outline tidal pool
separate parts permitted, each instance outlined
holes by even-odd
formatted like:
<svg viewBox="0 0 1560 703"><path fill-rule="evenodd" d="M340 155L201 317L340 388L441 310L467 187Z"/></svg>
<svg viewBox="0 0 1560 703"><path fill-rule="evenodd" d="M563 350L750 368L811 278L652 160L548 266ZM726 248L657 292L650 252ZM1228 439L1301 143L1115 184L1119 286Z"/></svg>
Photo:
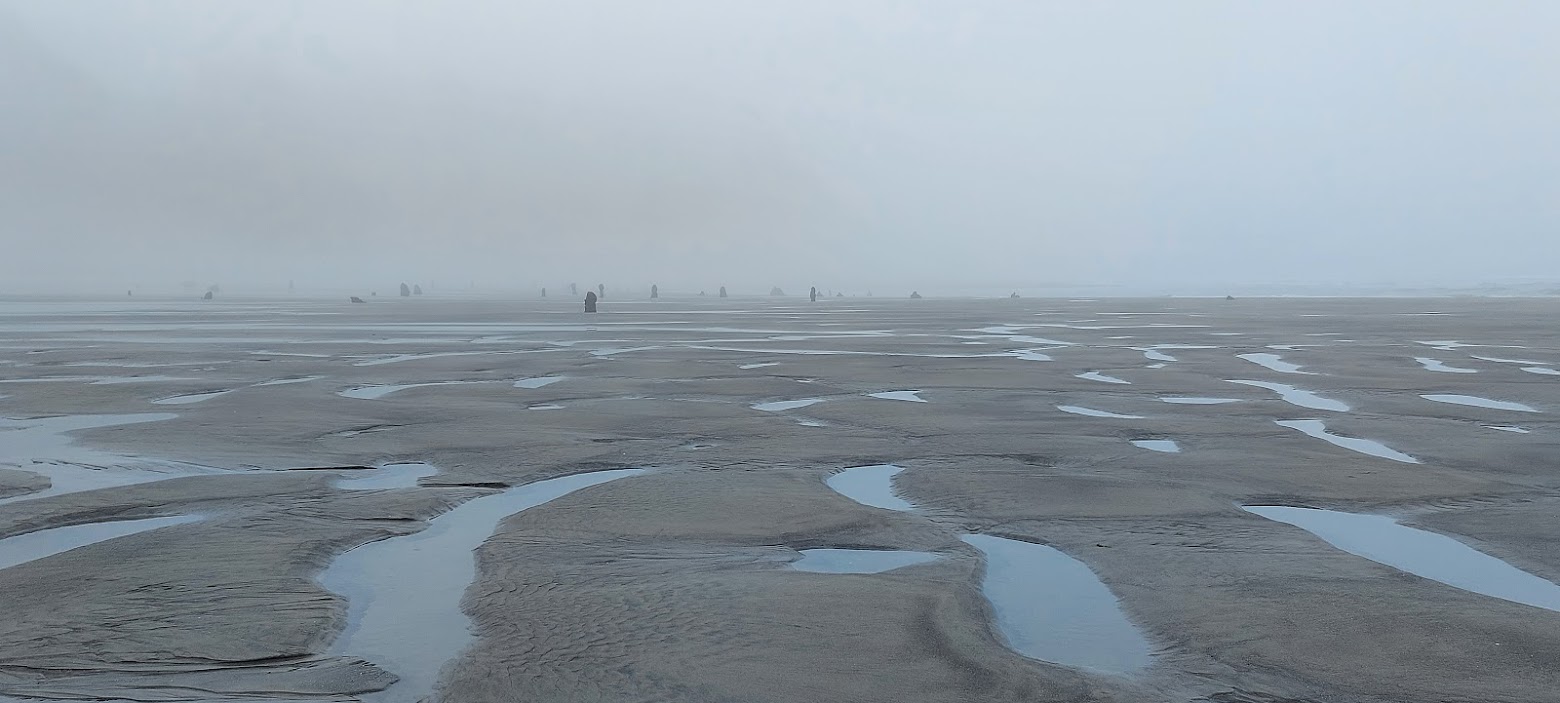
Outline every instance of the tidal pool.
<svg viewBox="0 0 1560 703"><path fill-rule="evenodd" d="M1535 408L1519 403L1493 400L1473 396L1450 394L1428 394L1420 396L1429 401L1451 404L1517 412L1538 412Z"/></svg>
<svg viewBox="0 0 1560 703"><path fill-rule="evenodd" d="M1119 378L1107 375L1097 371L1092 371L1084 373L1076 374L1075 377L1082 379L1114 384L1130 384L1130 382Z"/></svg>
<svg viewBox="0 0 1560 703"><path fill-rule="evenodd" d="M1238 399L1223 398L1211 397L1161 397L1160 401L1171 404L1194 405L1215 405L1242 402Z"/></svg>
<svg viewBox="0 0 1560 703"><path fill-rule="evenodd" d="M905 390L903 391L891 391L867 394L872 398L922 403L928 402L918 396L919 390Z"/></svg>
<svg viewBox="0 0 1560 703"><path fill-rule="evenodd" d="M1443 362L1432 358L1424 357L1416 357L1415 361L1421 364L1426 370L1447 373L1470 374L1479 372L1475 369L1449 366Z"/></svg>
<svg viewBox="0 0 1560 703"><path fill-rule="evenodd" d="M1339 549L1393 568L1471 592L1560 612L1560 586L1510 565L1448 536L1405 526L1386 516L1282 506L1244 506L1245 510L1268 519L1300 527Z"/></svg>
<svg viewBox="0 0 1560 703"><path fill-rule="evenodd" d="M933 561L939 558L937 554L915 551L840 549L809 549L800 551L802 558L790 564L790 568L801 571L824 573L875 574Z"/></svg>
<svg viewBox="0 0 1560 703"><path fill-rule="evenodd" d="M892 480L894 476L903 471L903 467L887 464L850 467L825 479L828 487L849 498L864 505L898 511L912 511L916 509L915 505L897 496L893 489Z"/></svg>
<svg viewBox="0 0 1560 703"><path fill-rule="evenodd" d="M7 568L101 542L164 527L198 521L203 516L195 515L178 516L101 522L40 530L0 540L0 569Z"/></svg>
<svg viewBox="0 0 1560 703"><path fill-rule="evenodd" d="M376 385L362 385L336 393L343 397L368 400L379 399L398 392L412 388L480 383L476 381L444 381L440 382L432 382L408 384Z"/></svg>
<svg viewBox="0 0 1560 703"><path fill-rule="evenodd" d="M1416 458L1388 447L1382 443L1371 440L1347 437L1332 434L1326 431L1325 423L1318 420L1281 420L1274 423L1278 425L1298 430L1308 435L1352 451L1400 462L1417 464L1422 462Z"/></svg>
<svg viewBox="0 0 1560 703"><path fill-rule="evenodd" d="M1078 406L1068 405L1057 405L1057 409L1068 413L1093 417L1124 419L1143 419L1144 416L1121 414Z"/></svg>
<svg viewBox="0 0 1560 703"><path fill-rule="evenodd" d="M559 376L551 376L549 377L536 377L520 379L513 382L512 386L515 388L532 389L538 389L565 380L565 377Z"/></svg>
<svg viewBox="0 0 1560 703"><path fill-rule="evenodd" d="M308 376L301 377L277 379L253 384L257 387L285 385L304 383L309 382L325 378L325 376Z"/></svg>
<svg viewBox="0 0 1560 703"><path fill-rule="evenodd" d="M776 412L801 408L824 402L824 399L813 398L815 399L807 399L758 403L751 405L753 409L769 412Z"/></svg>
<svg viewBox="0 0 1560 703"><path fill-rule="evenodd" d="M1237 354L1237 357L1277 372L1284 373L1308 375L1315 375L1310 372L1302 371L1302 366L1283 361L1280 355L1268 353Z"/></svg>
<svg viewBox="0 0 1560 703"><path fill-rule="evenodd" d="M334 482L337 488L352 490L371 490L415 488L421 478L436 475L438 471L437 467L421 462L389 463L369 472L358 472L366 475L348 477Z"/></svg>
<svg viewBox="0 0 1560 703"><path fill-rule="evenodd" d="M1085 564L1049 546L985 535L966 535L961 539L981 551L987 560L981 589L994 611L997 629L1009 647L1028 658L1117 675L1133 673L1151 664L1152 646L1124 614L1116 597Z"/></svg>
<svg viewBox="0 0 1560 703"><path fill-rule="evenodd" d="M1350 406L1340 401L1325 398L1311 391L1303 390L1287 384L1250 380L1229 380L1228 382L1238 384L1263 388L1277 392L1282 400L1296 406L1312 409L1342 412L1349 411Z"/></svg>
<svg viewBox="0 0 1560 703"><path fill-rule="evenodd" d="M233 392L230 390L218 390L207 392L174 396L151 401L153 404L168 405L180 405L198 403Z"/></svg>
<svg viewBox="0 0 1560 703"><path fill-rule="evenodd" d="M1140 448L1152 451L1164 453L1179 453L1181 450L1178 444L1172 440L1132 440L1131 444Z"/></svg>

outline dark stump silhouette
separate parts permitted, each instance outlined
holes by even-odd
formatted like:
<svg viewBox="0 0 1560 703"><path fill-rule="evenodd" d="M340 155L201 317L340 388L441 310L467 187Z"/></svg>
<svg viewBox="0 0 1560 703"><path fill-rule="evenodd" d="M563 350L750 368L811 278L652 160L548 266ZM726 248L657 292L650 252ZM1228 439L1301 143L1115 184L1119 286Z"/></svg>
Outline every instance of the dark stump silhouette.
<svg viewBox="0 0 1560 703"><path fill-rule="evenodd" d="M597 291L599 299L605 299L605 289L604 284L598 284L598 289Z"/></svg>
<svg viewBox="0 0 1560 703"><path fill-rule="evenodd" d="M818 291L816 287L811 287L809 292L810 302L816 302L818 295Z"/></svg>
<svg viewBox="0 0 1560 703"><path fill-rule="evenodd" d="M422 289L419 284L414 284L412 289L413 295L420 296L424 294Z"/></svg>
<svg viewBox="0 0 1560 703"><path fill-rule="evenodd" d="M1012 293L1011 292L1010 297L1012 299L1016 299L1020 297L1019 295L1016 291Z"/></svg>
<svg viewBox="0 0 1560 703"><path fill-rule="evenodd" d="M350 303L360 304L364 304L367 302L360 297L354 296L350 296Z"/></svg>
<svg viewBox="0 0 1560 703"><path fill-rule="evenodd" d="M598 296L593 292L588 291L585 298L585 312L589 313L593 313L597 312L597 308Z"/></svg>
<svg viewBox="0 0 1560 703"><path fill-rule="evenodd" d="M211 300L215 297L212 291L207 291L202 297L203 300Z"/></svg>
<svg viewBox="0 0 1560 703"><path fill-rule="evenodd" d="M718 297L723 298L728 298L727 290L725 286L721 286L719 290Z"/></svg>
<svg viewBox="0 0 1560 703"><path fill-rule="evenodd" d="M411 293L410 287L406 283L402 282L399 287L400 297L410 297Z"/></svg>
<svg viewBox="0 0 1560 703"><path fill-rule="evenodd" d="M578 284L574 283L569 284L570 294L573 295L578 295L577 285Z"/></svg>
<svg viewBox="0 0 1560 703"><path fill-rule="evenodd" d="M1231 301L1235 300L1234 296L1228 294L1224 300Z"/></svg>
<svg viewBox="0 0 1560 703"><path fill-rule="evenodd" d="M650 299L658 299L659 295L658 286L653 284L651 289Z"/></svg>
<svg viewBox="0 0 1560 703"><path fill-rule="evenodd" d="M839 298L843 298L844 296L842 292L837 292L839 293L836 293L835 297Z"/></svg>
<svg viewBox="0 0 1560 703"><path fill-rule="evenodd" d="M772 296L781 297L786 296L784 292L780 287L776 286L771 288L770 295Z"/></svg>
<svg viewBox="0 0 1560 703"><path fill-rule="evenodd" d="M547 295L547 290L544 286L541 290L541 297L546 299Z"/></svg>
<svg viewBox="0 0 1560 703"><path fill-rule="evenodd" d="M917 292L913 291L910 297L912 299L920 299L923 297Z"/></svg>

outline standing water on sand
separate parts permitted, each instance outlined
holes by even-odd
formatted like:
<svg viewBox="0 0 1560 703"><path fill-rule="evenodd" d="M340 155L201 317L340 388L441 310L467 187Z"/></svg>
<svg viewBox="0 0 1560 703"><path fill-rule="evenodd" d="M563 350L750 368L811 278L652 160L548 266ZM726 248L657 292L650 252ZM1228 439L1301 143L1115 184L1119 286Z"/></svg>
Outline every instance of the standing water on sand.
<svg viewBox="0 0 1560 703"><path fill-rule="evenodd" d="M349 490L379 490L409 488L416 488L421 478L438 474L436 467L422 462L389 463L373 471L363 472L367 475L344 478L334 483L337 488Z"/></svg>
<svg viewBox="0 0 1560 703"><path fill-rule="evenodd" d="M42 475L51 481L46 490L0 499L0 504L25 501L91 490L171 479L203 472L203 468L174 462L150 461L76 445L67 433L78 430L170 420L179 416L169 413L143 413L115 415L76 415L26 420L0 419L0 466L14 467Z"/></svg>
<svg viewBox="0 0 1560 703"><path fill-rule="evenodd" d="M1318 420L1275 420L1275 424L1300 431L1308 435L1328 442L1337 446L1361 453L1404 463L1422 463L1416 458L1398 451L1376 441L1336 435L1326 431L1325 423Z"/></svg>
<svg viewBox="0 0 1560 703"><path fill-rule="evenodd" d="M923 391L917 390L905 390L901 391L888 391L868 394L871 398L890 400L895 400L909 402L925 403L926 401L917 395Z"/></svg>
<svg viewBox="0 0 1560 703"><path fill-rule="evenodd" d="M893 477L903 471L902 467L886 464L848 468L827 478L826 484L838 493L864 505L898 511L912 511L917 508L913 504L898 497L894 492L892 484Z"/></svg>
<svg viewBox="0 0 1560 703"><path fill-rule="evenodd" d="M1497 401L1479 397L1453 394L1423 394L1422 398L1435 402L1517 412L1539 412L1535 409L1525 404L1506 401Z"/></svg>
<svg viewBox="0 0 1560 703"><path fill-rule="evenodd" d="M812 405L824 402L824 399L808 399L759 403L750 406L754 409L769 412L778 412L806 407Z"/></svg>
<svg viewBox="0 0 1560 703"><path fill-rule="evenodd" d="M401 678L388 690L365 697L381 703L410 703L424 699L433 691L442 668L472 641L469 621L459 603L475 576L475 550L490 537L504 518L588 487L643 473L641 469L622 469L574 475L533 483L474 499L430 521L428 528L415 534L365 544L343 554L318 578L322 585L348 600L348 625L330 648L330 654L361 657Z"/></svg>
<svg viewBox="0 0 1560 703"><path fill-rule="evenodd" d="M1303 390L1287 384L1252 380L1231 380L1227 382L1238 384L1264 388L1278 393L1285 402L1304 408L1342 412L1350 411L1350 406L1343 402L1323 397L1311 391Z"/></svg>
<svg viewBox="0 0 1560 703"><path fill-rule="evenodd" d="M1045 545L984 535L965 535L962 540L980 550L987 558L982 590L995 612L997 628L1013 651L1033 659L1115 674L1133 673L1151 663L1152 647L1121 610L1118 600L1085 564Z"/></svg>
<svg viewBox="0 0 1560 703"><path fill-rule="evenodd" d="M1268 353L1237 354L1237 357L1277 372L1307 375L1315 375L1311 372L1301 371L1303 367L1292 363L1283 361L1280 355Z"/></svg>
<svg viewBox="0 0 1560 703"><path fill-rule="evenodd" d="M1450 537L1401 525L1390 517L1284 506L1245 506L1244 510L1272 520L1300 527L1339 549L1406 572L1471 592L1560 612L1560 586L1521 570Z"/></svg>
<svg viewBox="0 0 1560 703"><path fill-rule="evenodd" d="M93 544L156 529L200 520L201 516L187 515L91 523L36 531L0 540L0 570Z"/></svg>
<svg viewBox="0 0 1560 703"><path fill-rule="evenodd" d="M789 564L793 570L822 573L861 574L880 573L918 564L931 562L939 558L936 554L917 551L838 549L808 549L799 551L803 558Z"/></svg>

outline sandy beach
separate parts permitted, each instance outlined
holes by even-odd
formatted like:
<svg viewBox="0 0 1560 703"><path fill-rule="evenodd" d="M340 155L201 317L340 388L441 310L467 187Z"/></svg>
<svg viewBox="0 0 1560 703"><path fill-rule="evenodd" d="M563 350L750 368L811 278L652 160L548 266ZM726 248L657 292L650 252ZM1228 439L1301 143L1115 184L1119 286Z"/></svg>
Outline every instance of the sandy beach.
<svg viewBox="0 0 1560 703"><path fill-rule="evenodd" d="M576 300L450 300L431 295L353 305L337 300L0 300L0 566L0 699L187 701L1028 701L1212 702L1553 701L1560 684L1560 549L1560 340L1551 299L1083 299L683 298L606 301L590 316ZM1434 566L1479 558L1480 583L1449 582ZM1261 506L1314 509L1294 514L1246 510Z"/></svg>

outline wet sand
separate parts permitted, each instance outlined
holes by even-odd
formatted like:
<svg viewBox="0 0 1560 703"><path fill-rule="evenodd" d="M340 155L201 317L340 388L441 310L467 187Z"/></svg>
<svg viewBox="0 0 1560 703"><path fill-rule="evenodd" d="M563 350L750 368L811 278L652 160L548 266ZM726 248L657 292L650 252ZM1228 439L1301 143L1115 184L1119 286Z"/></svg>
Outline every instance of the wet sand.
<svg viewBox="0 0 1560 703"><path fill-rule="evenodd" d="M475 552L475 573L459 601L473 638L438 670L434 699L461 703L522 700L827 701L1552 701L1560 685L1560 612L1461 589L1342 549L1302 528L1247 512L1242 506L1294 506L1378 516L1456 541L1539 579L1559 583L1560 379L1527 369L1560 367L1560 335L1550 325L1560 301L1511 299L980 300L764 299L609 301L589 317L572 301L453 301L431 296L358 305L291 300L187 302L0 301L0 539L81 525L196 515L0 569L0 697L72 700L396 700L396 672L347 647L353 605L317 580L343 553L370 542L384 551L470 500L558 476L633 467L645 473L576 491L502 519ZM1146 664L1116 671L1044 661L1050 642L1010 646L1000 614L1026 611L988 600L988 563L967 535L1039 543L1064 556L1074 577L1093 575L1151 653ZM925 553L937 558L866 574L792 568L810 549ZM844 468L893 464L891 510L857 502L829 487ZM1283 383L1332 402L1316 408L1284 399ZM1378 445L1418 460L1417 464L1349 449ZM1321 422L1343 445L1295 430ZM1054 602L1069 597L1047 581L1033 590ZM1142 441L1173 441L1179 452L1143 450ZM404 461L431 465L407 478L394 473ZM138 417L124 424L47 417ZM1003 596L1022 599L1026 569ZM1432 399L1499 399L1491 407Z"/></svg>

